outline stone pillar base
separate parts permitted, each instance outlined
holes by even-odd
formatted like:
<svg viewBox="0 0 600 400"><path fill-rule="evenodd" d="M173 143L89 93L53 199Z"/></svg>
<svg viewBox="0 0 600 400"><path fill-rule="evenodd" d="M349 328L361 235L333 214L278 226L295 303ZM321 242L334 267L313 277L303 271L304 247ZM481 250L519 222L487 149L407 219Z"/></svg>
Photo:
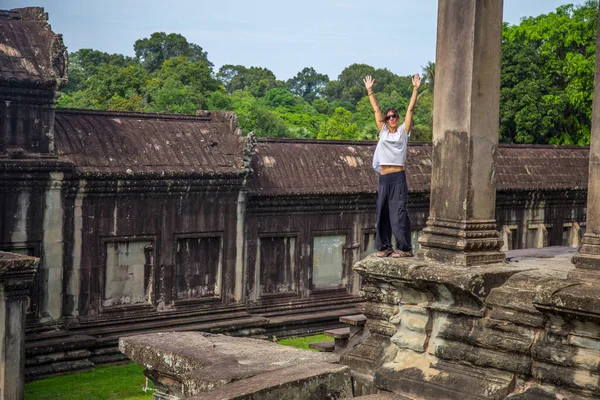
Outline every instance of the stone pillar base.
<svg viewBox="0 0 600 400"><path fill-rule="evenodd" d="M424 230L424 235L418 239L422 247L416 255L422 259L463 266L483 265L504 262L505 254L498 250L502 247L503 242L497 229L495 220L474 220L461 222L438 220L430 218L427 222L427 226Z"/></svg>
<svg viewBox="0 0 600 400"><path fill-rule="evenodd" d="M579 249L577 254L573 256L572 261L576 266L576 268L580 269L595 270L600 271L600 236L585 233L581 246Z"/></svg>
<svg viewBox="0 0 600 400"><path fill-rule="evenodd" d="M458 252L441 249L431 248L422 248L417 253L417 257L424 260L430 260L442 263L465 266L471 266L493 264L505 262L505 254L501 252Z"/></svg>

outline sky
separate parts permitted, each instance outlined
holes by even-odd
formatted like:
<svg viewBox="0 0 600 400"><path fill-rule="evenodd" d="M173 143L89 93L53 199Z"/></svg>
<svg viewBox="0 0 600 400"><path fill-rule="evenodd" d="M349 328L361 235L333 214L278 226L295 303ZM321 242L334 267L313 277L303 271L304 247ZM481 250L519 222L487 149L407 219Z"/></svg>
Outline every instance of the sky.
<svg viewBox="0 0 600 400"><path fill-rule="evenodd" d="M364 0L307 0L297 1L275 0L172 0L168 1L150 0L0 0L0 8L7 9L37 5L45 8L54 32L63 34L65 44L71 53L83 47L134 56L133 44L136 40L148 37L154 32L179 33L208 52L208 58L215 66L215 71L224 64L265 67L273 71L277 79L286 80L294 76L305 67L313 67L317 72L326 74L335 80L344 68L354 63L364 63L379 68L386 68L399 75L419 74L428 61L435 61L437 0L379 2L374 4ZM547 14L563 4L583 4L585 0L504 0L503 20L511 24L518 24L523 17Z"/></svg>

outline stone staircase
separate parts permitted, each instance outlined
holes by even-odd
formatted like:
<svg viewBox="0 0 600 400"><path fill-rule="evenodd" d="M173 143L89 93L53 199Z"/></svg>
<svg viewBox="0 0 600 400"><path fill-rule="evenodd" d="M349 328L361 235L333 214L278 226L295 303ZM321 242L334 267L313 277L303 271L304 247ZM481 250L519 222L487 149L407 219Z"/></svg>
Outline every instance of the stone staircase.
<svg viewBox="0 0 600 400"><path fill-rule="evenodd" d="M351 349L371 335L366 327L367 318L362 314L356 314L358 315L343 316L339 318L340 323L346 324L348 326L341 328L328 330L324 332L324 334L333 338L333 341L322 342L311 344L308 346L321 352L333 352L340 355Z"/></svg>

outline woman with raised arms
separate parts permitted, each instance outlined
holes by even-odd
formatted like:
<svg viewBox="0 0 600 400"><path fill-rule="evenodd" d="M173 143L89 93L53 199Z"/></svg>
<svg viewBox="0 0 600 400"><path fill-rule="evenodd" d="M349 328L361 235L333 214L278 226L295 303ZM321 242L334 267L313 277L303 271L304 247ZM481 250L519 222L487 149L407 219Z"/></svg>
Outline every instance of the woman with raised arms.
<svg viewBox="0 0 600 400"><path fill-rule="evenodd" d="M421 77L416 73L412 78L413 90L404 120L401 125L398 112L395 108L389 108L382 114L377 103L373 90L374 79L369 75L365 77L364 82L374 114L379 133L379 140L373 158L373 167L379 174L377 209L377 220L376 243L378 257L412 257L411 224L407 210L408 190L405 167L407 152L408 139L410 135L414 110L417 100L418 89L421 83ZM396 251L394 251L391 239L393 233L396 240Z"/></svg>

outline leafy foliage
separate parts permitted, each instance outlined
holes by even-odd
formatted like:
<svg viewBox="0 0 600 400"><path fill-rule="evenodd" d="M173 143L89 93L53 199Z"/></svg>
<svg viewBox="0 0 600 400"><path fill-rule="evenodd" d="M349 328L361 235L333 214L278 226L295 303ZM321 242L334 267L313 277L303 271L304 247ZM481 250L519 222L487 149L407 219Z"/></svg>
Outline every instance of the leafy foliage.
<svg viewBox="0 0 600 400"><path fill-rule="evenodd" d="M593 0L579 6L565 5L546 15L523 19L518 26L504 26L503 41L500 138L503 143L540 143L589 145L591 118L598 10L598 0Z"/></svg>
<svg viewBox="0 0 600 400"><path fill-rule="evenodd" d="M394 106L404 116L412 91L411 76L399 76L384 68L379 69L366 64L353 64L345 68L335 80L307 66L286 82L280 81L269 68L227 64L215 71L205 51L179 34L156 32L149 37L136 41L134 47L136 58L89 49L82 49L71 54L69 61L69 83L58 100L58 107L67 107L194 114L197 109L230 110L238 113L240 128L246 133L252 131L263 137L292 137L353 140L364 139L377 140L378 133L363 81L367 74L375 78L374 92L381 109ZM598 0L591 0L580 6L565 5L548 14L523 19L519 25L504 25L503 34L500 116L500 142L511 143L589 144L598 12ZM413 119L412 140L429 141L432 136L435 63L427 62L423 68L423 82Z"/></svg>
<svg viewBox="0 0 600 400"><path fill-rule="evenodd" d="M357 124L352 122L352 113L341 107L337 107L332 116L320 126L318 136L317 134L317 139L329 139L350 140L354 140L358 139L359 132L358 129Z"/></svg>
<svg viewBox="0 0 600 400"><path fill-rule="evenodd" d="M135 42L134 47L135 55L146 69L151 72L161 68L164 61L181 56L187 57L191 62L204 61L211 67L214 66L207 60L207 53L198 45L188 42L186 38L179 34L172 33L167 35L165 32L155 32L148 38L140 39Z"/></svg>
<svg viewBox="0 0 600 400"><path fill-rule="evenodd" d="M99 67L105 65L112 65L120 67L127 67L136 63L136 59L119 54L111 54L91 49L85 48L77 51L69 55L68 83L64 90L65 93L71 93L75 91L85 89L87 80L98 72Z"/></svg>
<svg viewBox="0 0 600 400"><path fill-rule="evenodd" d="M306 67L295 76L287 81L286 85L292 93L299 95L305 100L309 102L313 101L320 95L320 91L326 86L329 81L328 75L317 73L315 69L311 67Z"/></svg>

